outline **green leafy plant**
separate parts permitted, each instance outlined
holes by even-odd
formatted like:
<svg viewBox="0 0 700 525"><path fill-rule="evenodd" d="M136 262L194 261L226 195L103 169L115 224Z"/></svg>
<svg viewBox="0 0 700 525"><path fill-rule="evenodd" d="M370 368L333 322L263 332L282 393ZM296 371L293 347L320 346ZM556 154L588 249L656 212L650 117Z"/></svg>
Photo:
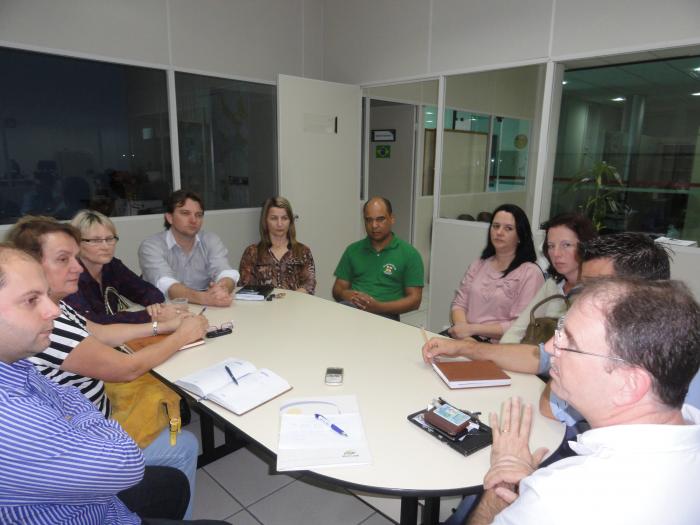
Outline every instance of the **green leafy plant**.
<svg viewBox="0 0 700 525"><path fill-rule="evenodd" d="M598 232L604 227L604 220L609 211L613 213L627 212L627 206L619 203L618 197L624 190L624 185L621 176L615 167L604 161L600 161L593 164L591 168L583 170L570 188L574 191L578 191L592 187L592 192L579 207L580 211L589 217Z"/></svg>

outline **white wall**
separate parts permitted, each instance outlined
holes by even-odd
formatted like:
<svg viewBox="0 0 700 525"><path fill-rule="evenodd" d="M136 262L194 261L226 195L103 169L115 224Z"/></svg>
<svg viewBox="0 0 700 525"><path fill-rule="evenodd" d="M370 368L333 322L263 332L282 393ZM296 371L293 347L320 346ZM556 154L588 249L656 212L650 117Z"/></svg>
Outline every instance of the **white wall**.
<svg viewBox="0 0 700 525"><path fill-rule="evenodd" d="M365 84L480 69L493 69L533 62L592 57L612 54L660 49L700 43L700 2L692 0L669 0L665 2L650 0L594 0L583 2L576 0L493 0L486 2L479 0L352 0L325 0L325 69L327 80Z"/></svg>

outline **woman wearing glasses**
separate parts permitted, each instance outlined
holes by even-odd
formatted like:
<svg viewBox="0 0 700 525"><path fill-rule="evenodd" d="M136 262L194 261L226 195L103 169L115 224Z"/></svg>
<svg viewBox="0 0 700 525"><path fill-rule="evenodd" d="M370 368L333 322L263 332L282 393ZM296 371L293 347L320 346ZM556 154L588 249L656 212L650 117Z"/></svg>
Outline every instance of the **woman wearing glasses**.
<svg viewBox="0 0 700 525"><path fill-rule="evenodd" d="M73 217L71 224L80 231L81 237L79 261L84 270L80 276L77 291L63 300L82 315L91 321L103 324L120 323L143 323L155 321L164 322L175 318L178 313L173 305L164 304L165 298L157 288L139 277L118 259L114 255L119 238L115 226L111 220L100 212L89 210L82 210ZM146 310L136 311L126 311L133 304L144 306Z"/></svg>

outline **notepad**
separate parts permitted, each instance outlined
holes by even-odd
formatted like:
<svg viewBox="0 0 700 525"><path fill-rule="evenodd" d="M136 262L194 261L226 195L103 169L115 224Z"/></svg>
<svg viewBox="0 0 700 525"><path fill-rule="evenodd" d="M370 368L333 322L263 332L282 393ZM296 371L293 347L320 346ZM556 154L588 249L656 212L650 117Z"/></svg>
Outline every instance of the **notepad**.
<svg viewBox="0 0 700 525"><path fill-rule="evenodd" d="M286 380L268 369L257 369L252 363L240 359L230 358L215 365L184 377L174 383L201 399L209 400L218 404L236 414L241 415L258 406L284 393L292 388ZM237 382L235 382L227 370L227 365Z"/></svg>
<svg viewBox="0 0 700 525"><path fill-rule="evenodd" d="M239 289L236 293L235 297L240 300L255 301L261 301L266 299L274 290L274 286L270 285L249 285Z"/></svg>
<svg viewBox="0 0 700 525"><path fill-rule="evenodd" d="M165 334L158 335L133 339L124 343L121 347L123 349L128 353L133 353L141 350L146 347L159 342L169 336ZM205 344L205 340L201 338L197 340L187 344L181 347L180 350L184 350Z"/></svg>
<svg viewBox="0 0 700 525"><path fill-rule="evenodd" d="M356 396L329 396L314 398L293 398L286 401L280 410L280 432L276 470L281 471L316 469L330 467L371 464L372 460L364 431ZM320 414L330 423L341 429L346 435L341 435L316 418L314 414Z"/></svg>
<svg viewBox="0 0 700 525"><path fill-rule="evenodd" d="M435 360L432 365L435 370L448 387L453 389L498 386L506 386L511 384L511 378L500 368L493 361Z"/></svg>

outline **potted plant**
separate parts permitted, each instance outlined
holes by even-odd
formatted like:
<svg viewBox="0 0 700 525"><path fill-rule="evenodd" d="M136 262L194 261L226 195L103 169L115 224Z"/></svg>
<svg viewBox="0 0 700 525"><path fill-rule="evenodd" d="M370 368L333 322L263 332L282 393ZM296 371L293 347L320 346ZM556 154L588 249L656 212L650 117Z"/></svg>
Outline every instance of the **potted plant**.
<svg viewBox="0 0 700 525"><path fill-rule="evenodd" d="M580 211L591 219L597 231L601 231L604 226L604 220L608 212L617 213L622 212L627 214L627 206L619 202L618 198L624 191L624 186L621 176L615 167L604 161L597 161L592 167L581 172L570 188L575 191L588 188L592 185L593 191L579 207Z"/></svg>

